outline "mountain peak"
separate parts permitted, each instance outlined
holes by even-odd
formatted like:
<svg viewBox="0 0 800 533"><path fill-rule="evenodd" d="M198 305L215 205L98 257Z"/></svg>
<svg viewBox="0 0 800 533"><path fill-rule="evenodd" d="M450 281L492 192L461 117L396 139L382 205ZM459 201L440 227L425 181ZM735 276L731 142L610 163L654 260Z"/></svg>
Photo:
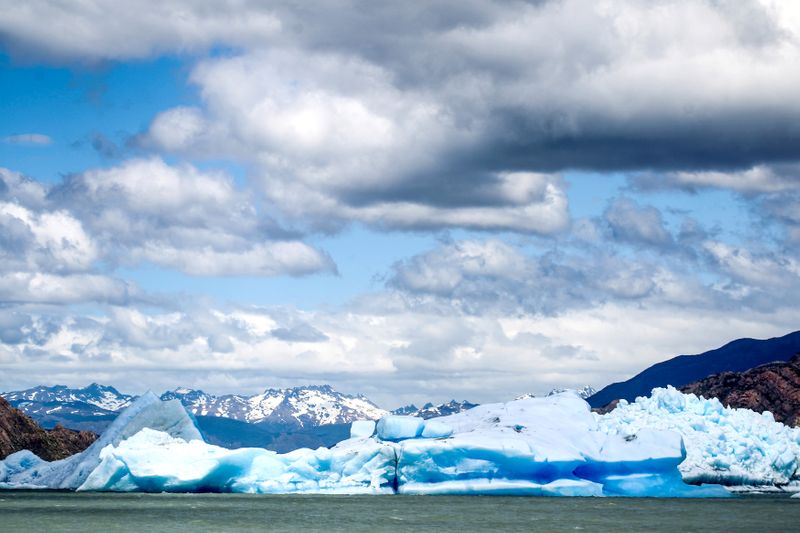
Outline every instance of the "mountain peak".
<svg viewBox="0 0 800 533"><path fill-rule="evenodd" d="M3 396L12 403L18 403L22 401L43 403L54 402L60 403L79 402L95 406L108 411L117 411L129 405L134 398L133 396L120 393L114 387L106 386L97 383L93 383L86 387L73 389L63 385L47 386L40 385L26 390L5 392Z"/></svg>
<svg viewBox="0 0 800 533"><path fill-rule="evenodd" d="M472 408L478 405L467 401L463 401L459 402L453 399L449 402L435 405L431 402L424 404L422 408L418 408L413 404L399 408L393 411L392 414L414 416L426 419L458 413Z"/></svg>
<svg viewBox="0 0 800 533"><path fill-rule="evenodd" d="M269 422L302 427L352 422L359 419L377 419L387 413L362 395L352 396L340 393L327 384L321 385L307 385L281 389L267 388L263 393L250 396L230 395L214 396L189 389L177 389L162 395L162 399L179 399L192 414L199 416L223 417L252 423Z"/></svg>

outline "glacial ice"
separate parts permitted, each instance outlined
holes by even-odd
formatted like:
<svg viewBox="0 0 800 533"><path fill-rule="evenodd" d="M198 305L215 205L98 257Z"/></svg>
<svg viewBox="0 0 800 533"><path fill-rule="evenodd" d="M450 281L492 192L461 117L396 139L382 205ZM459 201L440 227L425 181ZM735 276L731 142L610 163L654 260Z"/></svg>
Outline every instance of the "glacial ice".
<svg viewBox="0 0 800 533"><path fill-rule="evenodd" d="M284 454L257 448L226 449L206 443L179 402L162 402L152 395L144 395L118 418L91 448L66 460L48 463L29 452L19 452L0 462L0 486L62 488L103 491L297 493L399 494L502 494L584 496L728 496L728 491L717 485L692 486L684 482L784 483L792 476L798 462L798 431L775 423L771 416L723 408L719 402L699 399L670 389L655 389L653 397L624 405L606 416L593 415L585 401L569 392L541 398L527 398L505 403L482 405L454 415L426 420L412 417L386 416L377 423L362 421L352 425L350 438L331 448L300 449Z"/></svg>
<svg viewBox="0 0 800 533"><path fill-rule="evenodd" d="M678 467L685 481L692 483L716 483L728 485L783 485L792 480L800 466L800 429L786 426L778 422L767 412L761 414L745 409L725 408L718 399L707 399L691 394L684 394L671 387L653 389L651 397L639 397L632 404L623 400L617 408L605 415L596 415L600 428L609 435L630 435L639 433L644 427L678 431L683 437L688 457Z"/></svg>
<svg viewBox="0 0 800 533"><path fill-rule="evenodd" d="M181 492L211 491L257 493L392 493L391 483L394 474L395 454L391 446L369 438L349 439L331 449L300 449L284 454L258 448L243 448L231 450L207 444L199 440L188 441L170 436L162 432L146 429L116 446L110 446L103 450L100 464L78 490Z"/></svg>
<svg viewBox="0 0 800 533"><path fill-rule="evenodd" d="M103 448L99 463L78 490L145 491L209 491L267 493L474 494L689 496L727 496L721 487L695 487L684 484L676 467L686 456L679 433L642 428L633 439L601 432L586 403L575 395L566 394L483 406L454 415L425 421L411 417L388 416L378 422L376 436L356 436L331 448L301 449L285 454L254 448L231 450L145 428L129 439ZM367 426L358 424L353 433L367 434Z"/></svg>
<svg viewBox="0 0 800 533"><path fill-rule="evenodd" d="M369 420L358 420L351 423L350 438L355 438L370 437L374 434L376 425L375 421Z"/></svg>
<svg viewBox="0 0 800 533"><path fill-rule="evenodd" d="M376 430L378 439L389 441L398 441L411 438L419 437L422 433L425 421L423 419L411 416L389 415L383 417L378 421Z"/></svg>
<svg viewBox="0 0 800 533"><path fill-rule="evenodd" d="M179 401L175 400L163 402L151 391L140 397L124 410L94 443L83 452L61 460L51 462L43 461L25 449L12 455L0 462L0 482L6 487L18 486L59 489L77 489L101 461L100 456L103 449L110 445L117 445L146 428L153 428L161 430L172 436L187 439L202 439L200 432ZM27 466L23 469L16 466L26 462Z"/></svg>

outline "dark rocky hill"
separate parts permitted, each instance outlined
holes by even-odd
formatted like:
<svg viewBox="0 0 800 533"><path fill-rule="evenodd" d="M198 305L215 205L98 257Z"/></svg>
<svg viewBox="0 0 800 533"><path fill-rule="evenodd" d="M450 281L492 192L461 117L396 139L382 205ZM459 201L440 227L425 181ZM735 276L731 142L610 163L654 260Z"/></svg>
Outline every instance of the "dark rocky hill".
<svg viewBox="0 0 800 533"><path fill-rule="evenodd" d="M95 433L74 431L58 426L51 430L46 430L41 427L32 419L17 409L11 406L4 398L0 397L0 460L15 452L26 449L31 451L44 460L50 461L64 458L84 450L98 437Z"/></svg>
<svg viewBox="0 0 800 533"><path fill-rule="evenodd" d="M605 406L614 400L623 399L633 401L637 396L648 396L653 388L672 385L678 388L721 372L742 372L764 364L778 361L784 362L800 351L800 330L781 337L763 340L745 338L733 341L720 348L708 351L698 355L682 355L652 366L627 381L609 385L587 399L591 406L595 408Z"/></svg>
<svg viewBox="0 0 800 533"><path fill-rule="evenodd" d="M766 364L743 372L722 372L681 388L682 392L691 393L708 398L716 397L725 405L738 408L745 408L759 412L770 411L776 420L792 426L800 426L800 352L787 362Z"/></svg>

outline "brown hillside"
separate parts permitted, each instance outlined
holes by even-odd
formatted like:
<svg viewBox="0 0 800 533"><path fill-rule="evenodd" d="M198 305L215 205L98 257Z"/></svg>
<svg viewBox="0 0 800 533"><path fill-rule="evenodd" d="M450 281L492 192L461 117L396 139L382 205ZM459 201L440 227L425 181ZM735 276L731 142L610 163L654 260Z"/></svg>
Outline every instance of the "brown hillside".
<svg viewBox="0 0 800 533"><path fill-rule="evenodd" d="M96 434L84 431L78 432L58 426L49 431L42 428L34 421L19 410L12 407L4 398L0 397L0 460L15 452L26 449L31 451L43 459L50 461L64 458L84 450L97 438Z"/></svg>
<svg viewBox="0 0 800 533"><path fill-rule="evenodd" d="M779 362L762 365L744 372L723 372L685 386L680 389L686 393L691 393L708 398L717 397L724 405L740 408L746 408L759 412L770 411L776 420L792 426L800 426L800 353L787 362Z"/></svg>

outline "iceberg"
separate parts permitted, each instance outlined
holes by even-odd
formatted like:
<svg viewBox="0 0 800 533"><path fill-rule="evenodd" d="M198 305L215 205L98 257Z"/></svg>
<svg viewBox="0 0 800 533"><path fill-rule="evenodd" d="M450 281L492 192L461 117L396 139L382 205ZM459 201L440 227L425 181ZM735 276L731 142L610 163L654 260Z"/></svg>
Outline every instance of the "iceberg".
<svg viewBox="0 0 800 533"><path fill-rule="evenodd" d="M243 448L232 450L204 443L200 440L187 441L159 431L145 429L116 446L109 446L102 451L100 464L77 490L110 491L283 493L325 493L370 494L391 493L395 467L395 454L392 447L370 438L349 439L331 449L300 449L284 454L259 448Z"/></svg>
<svg viewBox="0 0 800 533"><path fill-rule="evenodd" d="M610 435L628 436L638 434L645 428L676 431L682 435L688 457L677 467L684 480L691 483L713 483L727 485L785 485L796 479L800 460L800 430L775 421L769 412L757 413L747 409L725 408L718 399L707 399L691 394L684 394L670 386L653 389L650 397L639 397L632 404L622 400L617 408L605 415L595 415L601 430Z"/></svg>
<svg viewBox="0 0 800 533"><path fill-rule="evenodd" d="M473 494L478 493L582 496L614 495L627 496L725 496L724 489L717 487L695 487L686 485L681 479L677 467L686 456L681 437L676 432L643 429L633 436L610 435L601 431L586 402L571 392L540 398L526 398L503 404L487 404L456 414L426 421L452 428L452 435L444 438L402 440L398 445L397 490L405 494Z"/></svg>
<svg viewBox="0 0 800 533"><path fill-rule="evenodd" d="M138 433L145 428L152 428L164 431L168 435L189 440L202 438L193 420L178 400L163 402L152 392L147 392L125 409L93 444L83 452L61 460L51 462L43 461L27 450L20 451L7 457L4 461L0 461L0 484L6 488L30 488L75 489L82 485L91 472L100 464L102 450L108 446L117 445Z"/></svg>
<svg viewBox="0 0 800 533"><path fill-rule="evenodd" d="M601 430L585 401L572 394L566 394L481 406L468 411L426 421L415 417L387 416L379 421L373 437L371 424L356 424L351 430L354 436L329 449L300 449L283 455L257 447L229 450L194 439L145 428L126 440L105 446L99 456L99 463L78 490L111 491L293 493L399 494L510 494L563 496L728 496L722 487L697 487L684 484L677 468L686 455L681 436L676 432L643 428L634 435L613 435Z"/></svg>
<svg viewBox="0 0 800 533"><path fill-rule="evenodd" d="M790 482L798 467L799 431L776 423L771 416L722 407L716 400L705 400L670 389L656 389L651 398L641 398L603 416L593 414L585 401L572 392L480 406L448 416L429 419L390 415L377 422L354 422L350 438L331 448L301 449L282 454L260 448L227 449L206 443L182 405L176 400L163 402L150 393L142 396L117 418L99 440L82 453L61 461L47 462L24 450L0 461L0 488L56 488L94 491L391 494L502 494L556 496L637 496L722 497L731 494L720 485L700 485L707 482L761 484Z"/></svg>

